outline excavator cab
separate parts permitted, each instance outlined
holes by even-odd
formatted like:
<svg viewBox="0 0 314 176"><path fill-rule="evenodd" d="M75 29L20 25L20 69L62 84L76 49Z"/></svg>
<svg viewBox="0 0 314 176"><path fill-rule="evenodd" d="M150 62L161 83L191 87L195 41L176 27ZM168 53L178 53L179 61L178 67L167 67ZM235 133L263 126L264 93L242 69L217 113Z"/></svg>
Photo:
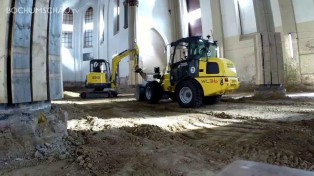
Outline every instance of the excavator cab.
<svg viewBox="0 0 314 176"><path fill-rule="evenodd" d="M107 60L99 59L94 59L90 61L90 72L104 73L108 73L106 72L110 71L109 68L109 62L105 61Z"/></svg>
<svg viewBox="0 0 314 176"><path fill-rule="evenodd" d="M90 72L87 76L86 81L86 88L95 89L93 90L100 91L106 88L110 88L110 73L109 62L105 61L107 60L99 59L94 59L90 61Z"/></svg>

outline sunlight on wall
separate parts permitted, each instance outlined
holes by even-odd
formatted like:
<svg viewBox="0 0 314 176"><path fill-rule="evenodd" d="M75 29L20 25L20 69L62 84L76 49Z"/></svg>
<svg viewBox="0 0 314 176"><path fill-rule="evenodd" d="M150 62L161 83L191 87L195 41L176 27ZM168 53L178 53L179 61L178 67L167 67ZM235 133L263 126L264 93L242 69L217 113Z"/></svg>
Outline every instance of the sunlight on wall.
<svg viewBox="0 0 314 176"><path fill-rule="evenodd" d="M188 13L187 17L188 21L191 25L195 25L194 24L197 20L201 18L201 9L199 9L201 8L197 9L189 13Z"/></svg>
<svg viewBox="0 0 314 176"><path fill-rule="evenodd" d="M67 68L69 71L73 72L75 71L74 64L74 59L72 54L70 50L66 48L62 48L61 50L62 62L63 66ZM66 74L66 72L62 72L64 73L65 76Z"/></svg>
<svg viewBox="0 0 314 176"><path fill-rule="evenodd" d="M62 24L62 31L67 32L73 32L73 25L69 24Z"/></svg>
<svg viewBox="0 0 314 176"><path fill-rule="evenodd" d="M143 68L144 72L151 73L153 73L154 67L160 67L161 71L165 68L167 61L166 54L165 54L163 49L164 49L165 44L161 36L152 28L150 29L144 30L141 33L144 37L139 38L140 55L142 56L143 60Z"/></svg>
<svg viewBox="0 0 314 176"><path fill-rule="evenodd" d="M84 25L84 31L93 30L94 28L94 27L93 23L88 23Z"/></svg>

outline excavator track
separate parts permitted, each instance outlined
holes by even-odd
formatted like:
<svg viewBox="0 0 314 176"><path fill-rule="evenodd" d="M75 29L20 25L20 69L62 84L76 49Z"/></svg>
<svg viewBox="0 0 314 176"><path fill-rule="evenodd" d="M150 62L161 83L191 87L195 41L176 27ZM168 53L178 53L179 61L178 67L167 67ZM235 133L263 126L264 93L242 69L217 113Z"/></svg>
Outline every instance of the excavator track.
<svg viewBox="0 0 314 176"><path fill-rule="evenodd" d="M91 92L84 92L80 93L80 97L83 99L90 99L101 98L105 98L116 97L118 93L115 91L93 91Z"/></svg>

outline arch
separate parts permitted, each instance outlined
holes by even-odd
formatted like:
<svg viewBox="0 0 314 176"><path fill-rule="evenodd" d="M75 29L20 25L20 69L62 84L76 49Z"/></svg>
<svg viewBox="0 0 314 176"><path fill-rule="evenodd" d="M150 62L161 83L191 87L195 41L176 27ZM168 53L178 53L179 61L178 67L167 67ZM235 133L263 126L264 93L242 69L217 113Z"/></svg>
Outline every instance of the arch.
<svg viewBox="0 0 314 176"><path fill-rule="evenodd" d="M143 59L143 66L144 72L151 73L153 73L154 67L160 67L161 71L167 68L167 60L166 58L171 54L167 54L171 52L163 53L164 48L168 41L166 37L159 32L156 28L152 27L151 27L146 30L145 31L145 38L140 38L139 40L140 54ZM150 64L153 63L155 64Z"/></svg>
<svg viewBox="0 0 314 176"><path fill-rule="evenodd" d="M160 38L162 38L163 41L165 46L169 44L169 40L167 38L164 34L159 32L159 30L158 30L154 27L152 27L151 30L155 32L157 33L155 34L158 34ZM168 48L167 50L166 56L167 58L167 63L169 63L170 54L170 50Z"/></svg>
<svg viewBox="0 0 314 176"><path fill-rule="evenodd" d="M68 7L68 8L65 9L63 13L63 24L72 24L73 26L73 13L72 9Z"/></svg>

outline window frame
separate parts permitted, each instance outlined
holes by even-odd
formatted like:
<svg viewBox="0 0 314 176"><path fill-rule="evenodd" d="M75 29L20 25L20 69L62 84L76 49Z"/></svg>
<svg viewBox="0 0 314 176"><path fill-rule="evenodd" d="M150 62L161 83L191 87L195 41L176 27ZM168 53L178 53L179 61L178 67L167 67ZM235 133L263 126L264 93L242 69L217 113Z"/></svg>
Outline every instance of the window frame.
<svg viewBox="0 0 314 176"><path fill-rule="evenodd" d="M62 32L62 45L65 49L66 48L72 49L73 47L73 32L63 31Z"/></svg>
<svg viewBox="0 0 314 176"><path fill-rule="evenodd" d="M220 70L219 65L217 62L207 62L206 65L206 74L207 74L213 75L220 74ZM213 69L209 69L212 67L209 67L213 65L214 64L216 71L218 68L218 72L208 72L212 70Z"/></svg>
<svg viewBox="0 0 314 176"><path fill-rule="evenodd" d="M73 40L74 18L74 14L71 8L69 7L63 11L63 16L62 25L72 25L72 31L68 31L62 30L62 34L61 39L62 39L61 41L62 47L70 49L74 48L73 47Z"/></svg>
<svg viewBox="0 0 314 176"><path fill-rule="evenodd" d="M92 48L93 46L94 29L94 8L92 7L88 7L84 14L84 24L83 41L83 47L86 48ZM92 23L93 29L89 29L87 30L86 31L85 26L90 23Z"/></svg>

